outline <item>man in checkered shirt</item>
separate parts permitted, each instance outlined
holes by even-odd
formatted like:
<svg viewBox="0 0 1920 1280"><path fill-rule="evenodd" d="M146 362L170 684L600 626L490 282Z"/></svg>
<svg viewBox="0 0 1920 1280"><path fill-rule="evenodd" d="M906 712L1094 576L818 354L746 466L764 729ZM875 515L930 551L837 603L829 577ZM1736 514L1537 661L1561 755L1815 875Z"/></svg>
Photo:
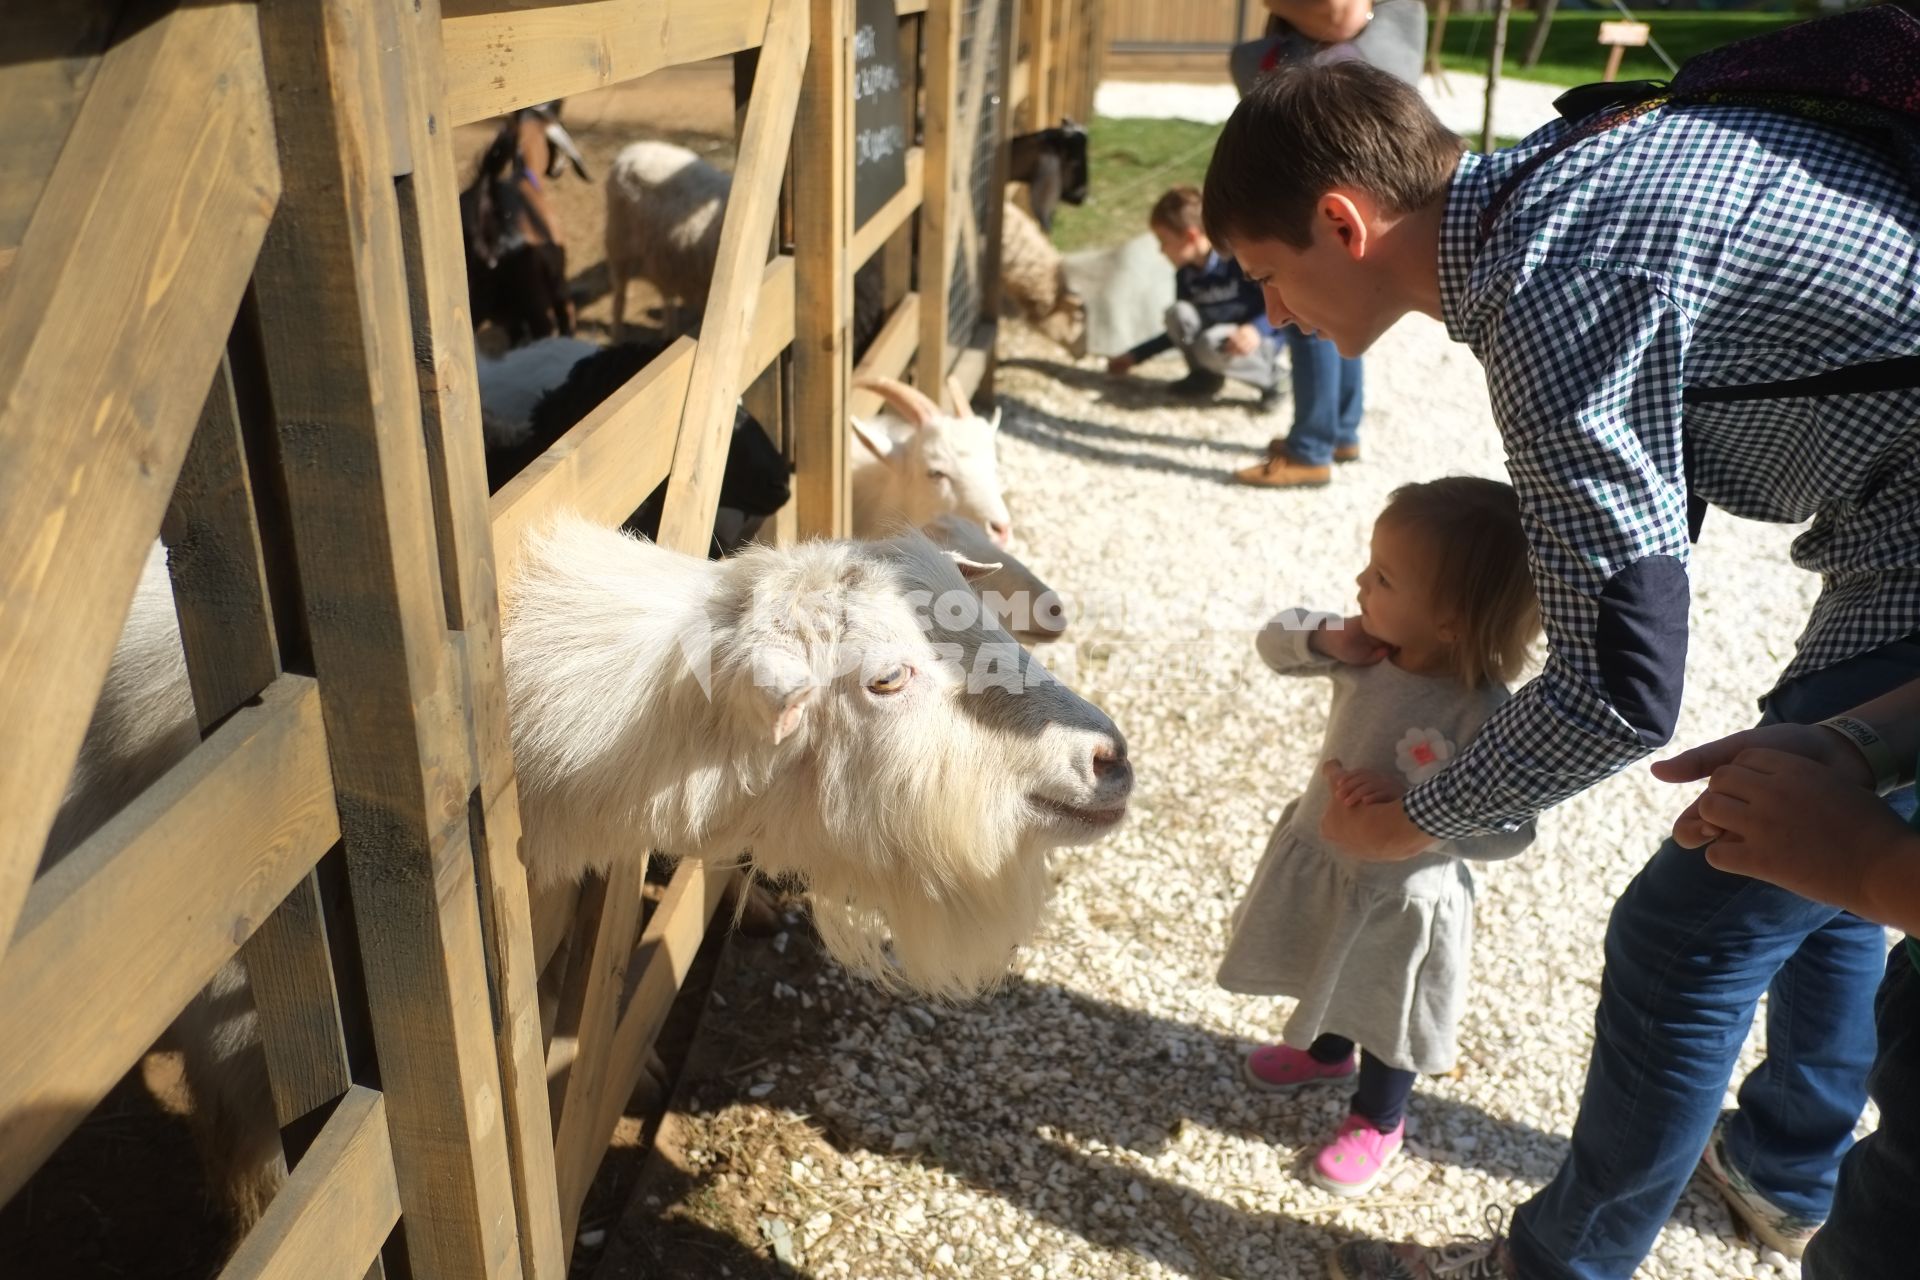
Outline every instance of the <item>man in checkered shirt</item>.
<svg viewBox="0 0 1920 1280"><path fill-rule="evenodd" d="M1762 703L1768 719L1814 724L1920 675L1920 386L1835 396L1773 386L1755 398L1726 398L1725 388L1776 384L1920 353L1920 202L1890 152L1832 127L1748 107L1663 107L1550 155L1509 191L1506 180L1569 127L1557 122L1496 156L1469 155L1410 88L1358 62L1283 70L1244 99L1222 133L1203 195L1209 232L1263 288L1271 319L1325 335L1352 357L1410 310L1437 317L1481 359L1527 527L1550 647L1543 674L1515 695L1452 766L1393 804L1329 809L1327 834L1359 859L1405 858L1435 840L1506 830L1642 758L1670 738L1679 709L1687 632L1690 497L1753 519L1814 522L1794 546L1795 561L1824 580L1796 657ZM1862 1109L1874 1045L1870 1004L1886 952L1880 928L1760 882L1725 873L1669 841L1621 896L1610 922L1593 1060L1568 1159L1551 1185L1515 1213L1506 1237L1436 1250L1362 1242L1337 1249L1331 1267L1341 1280L1626 1279L1649 1249L1706 1147L1708 1174L1766 1242L1794 1254L1828 1211L1837 1167ZM1720 1103L1761 992L1771 988L1769 1058L1742 1086L1739 1110L1720 1118ZM1835 754L1860 749L1825 730Z"/></svg>

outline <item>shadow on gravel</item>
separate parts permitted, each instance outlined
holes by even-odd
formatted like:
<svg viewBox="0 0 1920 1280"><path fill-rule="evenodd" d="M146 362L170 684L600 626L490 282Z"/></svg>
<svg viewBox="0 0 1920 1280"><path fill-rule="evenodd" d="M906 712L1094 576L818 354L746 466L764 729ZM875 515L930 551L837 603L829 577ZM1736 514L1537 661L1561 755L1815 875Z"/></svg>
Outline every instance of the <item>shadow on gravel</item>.
<svg viewBox="0 0 1920 1280"><path fill-rule="evenodd" d="M755 1104L807 1120L835 1147L928 1164L1093 1243L1136 1252L1192 1277L1243 1273L1248 1256L1315 1257L1355 1234L1334 1227L1332 1217L1356 1204L1417 1204L1443 1197L1436 1179L1400 1194L1384 1188L1362 1202L1343 1201L1311 1189L1285 1211L1267 1209L1292 1180L1307 1181L1307 1162L1347 1112L1348 1090L1337 1085L1287 1096L1252 1093L1236 1075L1241 1042L1201 1028L1053 986L1011 980L996 996L966 1007L932 1007L894 999L842 975L797 936L783 953L752 939L734 938L723 977L727 1014L708 1019L702 1034L719 1037L721 1067L698 1092L701 1112ZM1484 1167L1502 1176L1540 1182L1550 1176L1566 1152L1565 1139L1420 1089L1408 1113L1410 1171L1442 1163ZM1207 1130L1272 1144L1291 1154L1286 1170L1256 1183L1193 1185L1134 1169L1107 1152L1132 1151L1151 1157L1181 1146L1189 1130ZM796 1004L798 991L831 999L831 1020ZM777 1063L756 1104L742 1091ZM926 1224L928 1252L940 1242L939 1227ZM1507 1142L1488 1143L1488 1128L1504 1130Z"/></svg>
<svg viewBox="0 0 1920 1280"><path fill-rule="evenodd" d="M1233 485L1232 469L1259 460L1264 443L1241 443L1141 431L1061 417L1011 395L999 398L1005 409L1000 432L1059 454L1117 466L1181 475L1225 485ZM1130 445L1145 445L1177 449L1201 448L1226 455L1218 466L1198 465Z"/></svg>

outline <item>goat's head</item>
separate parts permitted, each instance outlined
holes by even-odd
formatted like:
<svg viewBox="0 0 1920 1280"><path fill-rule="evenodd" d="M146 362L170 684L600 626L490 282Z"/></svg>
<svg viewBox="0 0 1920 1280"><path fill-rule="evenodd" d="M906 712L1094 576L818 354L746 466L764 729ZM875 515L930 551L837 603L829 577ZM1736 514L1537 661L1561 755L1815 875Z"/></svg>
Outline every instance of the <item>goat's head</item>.
<svg viewBox="0 0 1920 1280"><path fill-rule="evenodd" d="M737 739L771 745L764 787L748 802L760 809L753 855L761 870L805 877L821 935L838 958L863 971L947 996L978 992L1003 974L1010 953L1036 930L1049 891L1046 849L1096 840L1123 820L1133 781L1124 741L1108 716L1059 683L984 611L962 577L992 568L953 556L911 530L884 542L817 542L786 550L751 549L734 561L708 609L716 622L712 664L715 694ZM881 947L890 932L897 966L887 964Z"/></svg>
<svg viewBox="0 0 1920 1280"><path fill-rule="evenodd" d="M977 523L955 514L946 514L929 521L921 531L937 545L968 560L998 565L982 576L968 576L968 582L997 622L1025 646L1058 640L1067 630L1067 618L1061 597L1026 566L993 541Z"/></svg>
<svg viewBox="0 0 1920 1280"><path fill-rule="evenodd" d="M1087 310L1085 302L1079 295L1064 287L1064 283L1051 311L1041 318L1037 326L1043 334L1063 347L1076 359L1085 356L1087 348Z"/></svg>
<svg viewBox="0 0 1920 1280"><path fill-rule="evenodd" d="M957 513L983 526L997 544L1004 546L1011 538L1011 516L1001 489L995 448L1001 413L996 409L991 419L946 414L921 391L891 379L871 378L857 384L877 392L905 422L908 430L898 436L883 423L853 419L853 430L860 443L892 472L892 504L902 521L916 528L942 514ZM956 384L948 387L957 407L968 403Z"/></svg>

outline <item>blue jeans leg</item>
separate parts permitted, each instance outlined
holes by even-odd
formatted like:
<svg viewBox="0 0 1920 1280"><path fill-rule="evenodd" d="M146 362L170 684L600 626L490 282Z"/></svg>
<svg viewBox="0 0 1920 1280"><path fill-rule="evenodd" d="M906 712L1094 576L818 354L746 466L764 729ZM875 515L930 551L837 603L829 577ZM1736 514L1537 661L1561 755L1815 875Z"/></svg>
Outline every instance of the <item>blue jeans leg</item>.
<svg viewBox="0 0 1920 1280"><path fill-rule="evenodd" d="M1853 1147L1843 1161L1830 1216L1808 1247L1802 1266L1803 1280L1894 1280L1914 1274L1913 1224L1920 1219L1920 973L1905 943L1891 954L1876 1002L1879 1050L1869 1080L1870 1094L1881 1109L1879 1127Z"/></svg>
<svg viewBox="0 0 1920 1280"><path fill-rule="evenodd" d="M1772 989L1768 1062L1755 1071L1754 1112L1739 1121L1748 1144L1741 1156L1769 1198L1821 1218L1831 1195L1834 1169L1863 1105L1870 1058L1872 979L1885 955L1880 928L1756 880L1716 871L1701 854L1667 842L1622 894L1610 917L1593 1055L1567 1161L1550 1184L1515 1213L1510 1234L1514 1260L1524 1280L1626 1280L1644 1258L1698 1163L1761 993ZM1920 645L1902 641L1803 677L1770 698L1765 719L1807 723L1837 713L1920 675Z"/></svg>
<svg viewBox="0 0 1920 1280"><path fill-rule="evenodd" d="M1286 442L1286 453L1296 461L1316 466L1329 464L1335 448L1356 444L1364 403L1361 359L1342 357L1332 341L1308 335L1289 325L1283 331L1289 353L1295 414L1293 428Z"/></svg>

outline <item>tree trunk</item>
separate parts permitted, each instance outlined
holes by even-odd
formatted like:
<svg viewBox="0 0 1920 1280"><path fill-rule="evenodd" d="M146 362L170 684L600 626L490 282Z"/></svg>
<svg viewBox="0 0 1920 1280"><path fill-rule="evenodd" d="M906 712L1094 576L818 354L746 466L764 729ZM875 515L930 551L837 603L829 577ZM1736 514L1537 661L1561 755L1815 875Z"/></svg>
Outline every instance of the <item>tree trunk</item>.
<svg viewBox="0 0 1920 1280"><path fill-rule="evenodd" d="M1485 111L1480 151L1493 152L1495 143L1495 128L1494 105L1505 49L1507 31L1511 8L1511 0L1496 0L1493 37L1486 82Z"/></svg>
<svg viewBox="0 0 1920 1280"><path fill-rule="evenodd" d="M1559 0L1536 0L1535 24L1522 60L1523 69L1533 69L1542 55Z"/></svg>

